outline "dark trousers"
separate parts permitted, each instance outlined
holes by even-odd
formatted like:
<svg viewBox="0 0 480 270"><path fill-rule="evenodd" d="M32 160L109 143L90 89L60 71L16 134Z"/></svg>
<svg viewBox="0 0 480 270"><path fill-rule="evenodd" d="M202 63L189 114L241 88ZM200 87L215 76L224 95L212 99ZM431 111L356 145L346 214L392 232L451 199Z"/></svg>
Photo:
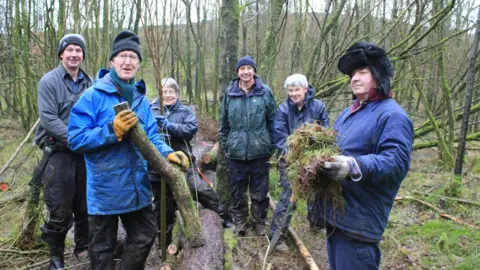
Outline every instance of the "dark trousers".
<svg viewBox="0 0 480 270"><path fill-rule="evenodd" d="M285 235L291 222L293 212L296 210L296 202L293 203L291 212L287 216L287 210L290 204L290 200L293 193L288 180L287 175L287 162L283 159L279 159L278 168L280 175L280 180L283 190L280 198L277 204L272 220L271 226L270 237L272 237L276 230L281 229L282 231L282 235Z"/></svg>
<svg viewBox="0 0 480 270"><path fill-rule="evenodd" d="M364 270L362 269L369 270L379 269L381 254L378 243L371 243L355 240L349 237L341 230L327 225L327 248L329 264L332 270Z"/></svg>
<svg viewBox="0 0 480 270"><path fill-rule="evenodd" d="M91 262L91 269L106 270L114 269L114 253L117 243L118 218L119 216L125 229L127 237L126 238L121 260L120 269L131 270L144 269L145 263L155 239L157 233L157 229L155 223L155 218L151 205L140 210L118 215L90 215L89 220L90 234L89 255Z"/></svg>
<svg viewBox="0 0 480 270"><path fill-rule="evenodd" d="M247 191L248 189L251 201L251 207L250 211L254 223L265 223L267 218L267 214L269 202L267 195L269 188L269 169L268 158L262 158L244 161L238 160L234 160L227 158L227 162L229 170L229 181L231 186L233 206L232 205L231 212L236 225L245 225L248 217L248 202Z"/></svg>
<svg viewBox="0 0 480 270"><path fill-rule="evenodd" d="M43 173L42 179L44 191L44 199L48 212L47 218L41 228L43 234L42 238L46 240L50 246L55 245L63 245L68 231L74 222L75 230L75 253L81 252L87 249L88 245L88 218L86 200L86 172L84 156L67 151L52 153Z"/></svg>

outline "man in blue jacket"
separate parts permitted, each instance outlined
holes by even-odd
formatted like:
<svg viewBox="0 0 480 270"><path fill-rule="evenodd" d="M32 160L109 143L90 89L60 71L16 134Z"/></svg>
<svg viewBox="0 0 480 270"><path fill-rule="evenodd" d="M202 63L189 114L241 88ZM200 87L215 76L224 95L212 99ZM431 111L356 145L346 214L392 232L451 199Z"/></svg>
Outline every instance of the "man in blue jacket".
<svg viewBox="0 0 480 270"><path fill-rule="evenodd" d="M385 229L394 200L399 188L409 169L410 157L414 135L412 122L402 108L392 99L391 82L394 73L392 65L384 50L372 43L359 42L352 45L339 60L338 67L341 72L351 77L350 87L356 98L351 106L340 113L334 124L334 129L337 133L337 143L343 155L335 157L335 162L324 162L321 174L332 181L339 181L343 188L345 207L343 212L333 208L331 204L326 204L320 199L309 208L311 221L317 224L326 226L328 256L331 269L378 269L382 257L378 244Z"/></svg>
<svg viewBox="0 0 480 270"><path fill-rule="evenodd" d="M237 61L236 68L238 77L232 80L225 92L221 110L220 133L220 145L226 154L229 171L229 179L232 191L232 216L234 220L237 234L245 235L248 216L248 205L247 188L250 192L251 206L250 212L255 226L256 235L260 236L265 234L265 227L269 202L267 195L269 188L269 165L268 161L274 149L273 138L274 123L276 112L276 106L274 97L270 88L264 84L256 74L256 64L252 56L244 56Z"/></svg>
<svg viewBox="0 0 480 270"><path fill-rule="evenodd" d="M42 161L36 170L44 170L42 176L44 199L48 212L47 218L41 228L43 240L48 243L50 250L50 269L64 269L65 237L73 223L75 230L75 244L74 253L76 257L82 260L87 258L88 236L88 218L86 202L86 170L83 155L72 152L67 145L67 128L70 110L83 93L93 83L81 66L86 54L84 37L77 34L67 34L60 41L58 48L58 56L61 61L58 67L44 75L40 80L38 92L38 106L40 121L35 137L35 142L42 150L44 154Z"/></svg>
<svg viewBox="0 0 480 270"><path fill-rule="evenodd" d="M294 74L286 78L284 86L288 91L288 97L279 107L276 116L274 134L274 141L280 156L278 163L278 168L280 175L280 180L283 190L279 201L276 207L274 215L272 219L270 237L271 239L277 230L282 230L282 236L286 234L292 217L292 213L296 209L296 205L293 201L292 212L288 213L287 211L292 193L287 175L287 169L288 165L284 157L288 150L286 144L287 139L296 129L301 127L305 123L316 123L325 127L329 127L329 116L324 104L319 100L315 99L315 90L309 85L306 77L301 74ZM275 247L277 251L284 252L288 251L288 247L285 242L285 237L282 237Z"/></svg>
<svg viewBox="0 0 480 270"><path fill-rule="evenodd" d="M188 159L182 152L174 152L159 136L155 120L148 101L145 97L145 85L143 81L135 82L135 76L141 62L142 56L138 37L130 30L123 30L115 38L110 59L112 70L100 70L99 75L93 86L88 89L71 110L68 128L68 142L71 149L85 154L87 173L87 202L90 234L89 251L92 269L113 269L113 260L119 216L127 234L126 243L123 251L120 269L143 269L146 260L157 233L156 220L151 205L152 194L147 171L147 163L143 158L138 149L129 138L128 131L136 125L140 125L161 154L171 162L188 167ZM113 106L127 100L132 109L123 111L116 115Z"/></svg>

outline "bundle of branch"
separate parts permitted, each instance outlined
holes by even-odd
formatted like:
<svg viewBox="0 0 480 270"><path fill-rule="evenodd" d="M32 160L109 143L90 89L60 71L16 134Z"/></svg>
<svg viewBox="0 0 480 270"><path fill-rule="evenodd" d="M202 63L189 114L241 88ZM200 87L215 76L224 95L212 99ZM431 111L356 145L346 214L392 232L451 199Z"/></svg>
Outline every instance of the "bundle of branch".
<svg viewBox="0 0 480 270"><path fill-rule="evenodd" d="M305 124L304 126L296 130L292 135L288 137L287 146L289 150L286 157L288 163L287 174L295 194L299 198L307 200L317 199L321 199L326 203L332 203L335 208L343 209L344 201L342 194L342 187L340 183L322 177L320 169L326 161L335 161L332 157L340 154L340 151L336 145L336 135L333 131L316 124Z"/></svg>

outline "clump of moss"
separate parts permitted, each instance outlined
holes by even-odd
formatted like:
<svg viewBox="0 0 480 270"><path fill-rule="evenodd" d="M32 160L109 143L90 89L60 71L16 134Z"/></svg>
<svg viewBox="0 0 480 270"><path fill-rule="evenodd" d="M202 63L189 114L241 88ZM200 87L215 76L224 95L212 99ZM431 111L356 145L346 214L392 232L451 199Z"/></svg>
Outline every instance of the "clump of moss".
<svg viewBox="0 0 480 270"><path fill-rule="evenodd" d="M289 165L287 169L288 177L296 197L305 200L321 199L326 204L331 203L335 208L343 210L344 202L342 186L339 182L329 180L322 176L320 169L326 161L334 161L333 156L340 155L340 151L336 144L336 135L334 131L320 126L316 124L306 124L297 130L287 139L287 145L289 150L286 158Z"/></svg>

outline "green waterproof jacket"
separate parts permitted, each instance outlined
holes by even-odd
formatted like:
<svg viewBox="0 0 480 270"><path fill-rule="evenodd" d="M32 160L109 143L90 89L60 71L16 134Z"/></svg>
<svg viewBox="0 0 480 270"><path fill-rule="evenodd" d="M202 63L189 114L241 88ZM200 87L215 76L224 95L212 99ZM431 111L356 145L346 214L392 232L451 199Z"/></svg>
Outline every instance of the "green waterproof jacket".
<svg viewBox="0 0 480 270"><path fill-rule="evenodd" d="M249 160L271 156L274 149L273 134L274 122L276 115L276 105L274 97L271 90L267 85L263 84L259 77L255 75L255 87L247 95L239 86L239 78L232 80L225 92L221 111L220 134L220 145L225 152L227 158L238 160Z"/></svg>

